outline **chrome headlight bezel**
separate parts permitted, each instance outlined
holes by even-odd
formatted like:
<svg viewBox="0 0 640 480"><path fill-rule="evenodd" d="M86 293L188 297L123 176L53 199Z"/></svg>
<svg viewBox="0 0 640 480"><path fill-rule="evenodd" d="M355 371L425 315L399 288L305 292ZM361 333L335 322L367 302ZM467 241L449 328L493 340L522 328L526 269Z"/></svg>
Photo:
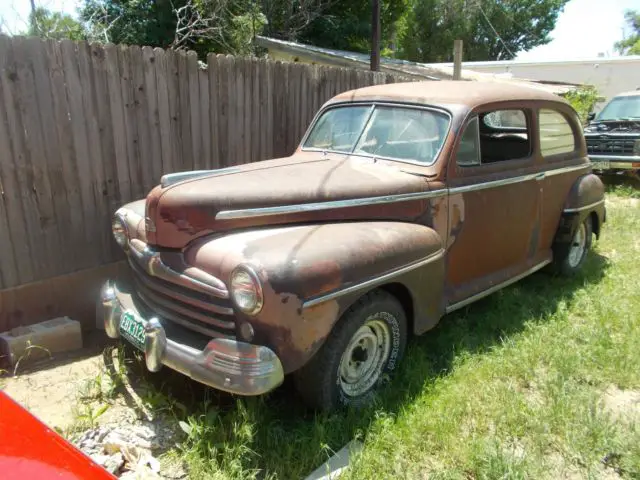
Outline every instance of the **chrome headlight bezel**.
<svg viewBox="0 0 640 480"><path fill-rule="evenodd" d="M264 299L262 285L258 276L252 268L246 265L238 265L232 272L229 278L229 295L234 305L243 313L253 316L259 313L263 309ZM243 293L239 289L247 289L247 285L251 290L255 299L249 305L238 296Z"/></svg>
<svg viewBox="0 0 640 480"><path fill-rule="evenodd" d="M116 212L112 220L112 233L115 240L118 245L122 248L126 250L128 247L130 239L130 234L128 226L126 220L125 216L121 212Z"/></svg>

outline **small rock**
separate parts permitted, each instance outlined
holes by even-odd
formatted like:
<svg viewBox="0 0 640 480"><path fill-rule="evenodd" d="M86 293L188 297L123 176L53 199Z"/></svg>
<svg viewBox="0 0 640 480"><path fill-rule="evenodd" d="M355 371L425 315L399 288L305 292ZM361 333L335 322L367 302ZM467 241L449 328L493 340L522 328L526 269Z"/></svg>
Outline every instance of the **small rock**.
<svg viewBox="0 0 640 480"><path fill-rule="evenodd" d="M119 473L125 462L122 454L118 452L118 453L109 456L103 465L106 470L111 473L115 475Z"/></svg>
<svg viewBox="0 0 640 480"><path fill-rule="evenodd" d="M110 456L102 454L98 453L94 453L89 455L92 460L98 464L102 466L104 466Z"/></svg>

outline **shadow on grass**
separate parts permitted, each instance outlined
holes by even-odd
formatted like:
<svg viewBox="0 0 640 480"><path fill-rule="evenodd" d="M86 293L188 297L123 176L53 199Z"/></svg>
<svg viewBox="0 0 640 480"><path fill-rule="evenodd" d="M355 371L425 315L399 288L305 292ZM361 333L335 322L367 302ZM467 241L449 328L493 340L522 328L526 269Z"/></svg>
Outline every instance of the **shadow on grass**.
<svg viewBox="0 0 640 480"><path fill-rule="evenodd" d="M607 267L607 259L592 251L580 275L570 279L537 273L458 312L445 316L435 329L411 341L399 373L383 391L376 406L368 410L342 412L329 415L310 412L303 405L289 381L270 395L256 398L235 397L206 388L166 368L161 374L145 375L161 392L184 405L187 413L184 420L192 425L191 437L186 444L192 458L200 458L203 464L215 464L229 475L243 476L258 472L257 476L274 475L278 478L303 478L325 461L332 453L354 438L365 436L371 423L380 413L394 414L412 403L418 395L438 378L449 373L458 357L481 354L499 344L503 339L523 330L529 322L543 322L555 313L560 305L570 303L576 291L585 285L598 283L603 277ZM144 369L135 369L134 376L144 375Z"/></svg>

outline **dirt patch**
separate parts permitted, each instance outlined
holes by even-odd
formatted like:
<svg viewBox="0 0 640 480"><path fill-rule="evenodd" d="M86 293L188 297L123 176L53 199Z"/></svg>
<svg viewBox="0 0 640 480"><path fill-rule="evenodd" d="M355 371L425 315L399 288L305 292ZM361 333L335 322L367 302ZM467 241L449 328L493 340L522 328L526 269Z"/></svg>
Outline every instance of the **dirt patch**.
<svg viewBox="0 0 640 480"><path fill-rule="evenodd" d="M76 352L73 356L56 358L33 365L31 370L1 379L0 388L46 424L62 433L79 448L112 473L125 478L184 478L187 474L180 464L169 473L162 454L174 449L183 436L176 419L170 415L170 408L162 403L164 397L152 396L153 389L142 385L131 386L122 351L109 347L104 352L99 350Z"/></svg>
<svg viewBox="0 0 640 480"><path fill-rule="evenodd" d="M640 199L635 198L617 197L607 197L606 202L606 207L633 207L637 208L640 207Z"/></svg>
<svg viewBox="0 0 640 480"><path fill-rule="evenodd" d="M604 393L603 400L605 410L615 419L627 423L640 420L640 390L622 390L615 386L610 386Z"/></svg>

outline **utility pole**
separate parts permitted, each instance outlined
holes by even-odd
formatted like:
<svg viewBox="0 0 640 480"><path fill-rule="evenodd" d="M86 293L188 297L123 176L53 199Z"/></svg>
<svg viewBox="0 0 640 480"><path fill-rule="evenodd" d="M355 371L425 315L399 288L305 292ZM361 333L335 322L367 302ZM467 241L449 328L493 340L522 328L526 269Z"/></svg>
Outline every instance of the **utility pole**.
<svg viewBox="0 0 640 480"><path fill-rule="evenodd" d="M461 80L461 72L463 52L463 41L458 39L454 41L454 48L453 55L454 59L453 72L453 80Z"/></svg>
<svg viewBox="0 0 640 480"><path fill-rule="evenodd" d="M371 47L370 70L373 71L379 71L380 67L380 32L381 28L380 19L380 0L372 0L372 28Z"/></svg>
<svg viewBox="0 0 640 480"><path fill-rule="evenodd" d="M31 10L31 14L29 20L29 26L32 32L32 34L36 33L37 29L36 28L36 9L35 0L30 0Z"/></svg>

